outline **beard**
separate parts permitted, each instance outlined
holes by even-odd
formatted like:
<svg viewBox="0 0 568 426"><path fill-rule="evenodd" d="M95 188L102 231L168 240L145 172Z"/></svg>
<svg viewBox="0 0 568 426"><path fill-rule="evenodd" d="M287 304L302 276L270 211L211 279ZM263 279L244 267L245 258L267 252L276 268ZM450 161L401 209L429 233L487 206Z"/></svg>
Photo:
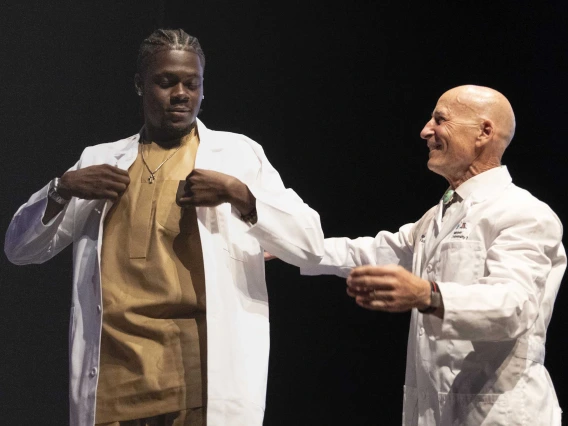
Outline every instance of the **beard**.
<svg viewBox="0 0 568 426"><path fill-rule="evenodd" d="M162 146L167 147L178 145L180 140L185 136L190 133L196 124L195 118L192 122L188 123L165 121L158 127L145 125L145 139L155 142Z"/></svg>

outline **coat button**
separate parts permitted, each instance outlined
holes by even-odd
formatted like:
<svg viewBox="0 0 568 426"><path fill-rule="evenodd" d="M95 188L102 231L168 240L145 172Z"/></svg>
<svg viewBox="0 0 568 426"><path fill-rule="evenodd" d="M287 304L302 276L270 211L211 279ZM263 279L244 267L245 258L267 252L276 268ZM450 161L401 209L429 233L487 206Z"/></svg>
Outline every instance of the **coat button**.
<svg viewBox="0 0 568 426"><path fill-rule="evenodd" d="M102 312L102 308L101 305L97 305L97 312L100 313Z"/></svg>
<svg viewBox="0 0 568 426"><path fill-rule="evenodd" d="M93 367L90 372L89 375L89 376L93 378L94 377L97 375L98 369L95 367Z"/></svg>
<svg viewBox="0 0 568 426"><path fill-rule="evenodd" d="M425 331L423 327L421 327L419 331L419 335L421 336L423 335Z"/></svg>
<svg viewBox="0 0 568 426"><path fill-rule="evenodd" d="M426 270L428 273L432 272L433 268L431 264L428 264Z"/></svg>

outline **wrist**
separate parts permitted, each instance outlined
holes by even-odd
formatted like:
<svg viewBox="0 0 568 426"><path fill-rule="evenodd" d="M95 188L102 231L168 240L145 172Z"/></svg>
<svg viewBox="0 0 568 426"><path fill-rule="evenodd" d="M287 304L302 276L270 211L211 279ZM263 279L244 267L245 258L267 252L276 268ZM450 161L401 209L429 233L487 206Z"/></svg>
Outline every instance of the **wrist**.
<svg viewBox="0 0 568 426"><path fill-rule="evenodd" d="M435 281L429 281L430 291L426 301L426 306L418 309L420 313L426 313L426 314L435 312L442 304L441 294L438 286Z"/></svg>
<svg viewBox="0 0 568 426"><path fill-rule="evenodd" d="M48 188L48 198L52 200L56 203L62 206L66 205L70 201L71 195L61 188L61 178L55 178L50 181Z"/></svg>
<svg viewBox="0 0 568 426"><path fill-rule="evenodd" d="M242 216L247 216L256 212L256 200L248 188L248 186L236 178L233 178L228 186L228 202L236 208L240 212Z"/></svg>
<svg viewBox="0 0 568 426"><path fill-rule="evenodd" d="M57 191L64 199L70 200L72 197L71 190L69 186L69 173L71 172L65 172L61 177L59 181L59 183Z"/></svg>

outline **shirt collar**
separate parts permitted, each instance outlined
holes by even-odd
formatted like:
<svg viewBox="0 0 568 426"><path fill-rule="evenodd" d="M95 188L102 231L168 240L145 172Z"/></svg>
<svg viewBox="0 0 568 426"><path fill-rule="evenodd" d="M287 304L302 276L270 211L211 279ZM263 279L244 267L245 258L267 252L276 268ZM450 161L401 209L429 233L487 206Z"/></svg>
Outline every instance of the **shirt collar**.
<svg viewBox="0 0 568 426"><path fill-rule="evenodd" d="M493 168L477 175L469 179L460 185L455 191L463 200L470 198L474 201L478 202L486 199L492 195L501 191L513 181L508 171L507 167L503 165L503 166Z"/></svg>

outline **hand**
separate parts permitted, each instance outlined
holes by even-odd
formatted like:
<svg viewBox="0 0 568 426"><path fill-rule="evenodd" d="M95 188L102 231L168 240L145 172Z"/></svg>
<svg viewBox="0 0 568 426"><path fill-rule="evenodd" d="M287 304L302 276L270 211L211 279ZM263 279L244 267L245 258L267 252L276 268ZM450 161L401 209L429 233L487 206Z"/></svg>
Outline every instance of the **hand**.
<svg viewBox="0 0 568 426"><path fill-rule="evenodd" d="M229 188L233 177L216 171L199 169L195 169L187 176L183 190L183 194L178 198L177 202L181 207L196 206L203 206L212 207L229 201Z"/></svg>
<svg viewBox="0 0 568 426"><path fill-rule="evenodd" d="M278 258L265 250L263 254L264 256L264 260L267 261Z"/></svg>
<svg viewBox="0 0 568 426"><path fill-rule="evenodd" d="M59 193L65 198L75 197L89 200L96 199L107 199L115 201L122 195L130 183L130 179L127 171L118 168L107 164L101 164L87 167L73 171L68 171L61 177Z"/></svg>
<svg viewBox="0 0 568 426"><path fill-rule="evenodd" d="M182 207L199 206L213 207L223 203L228 202L235 206L242 214L249 214L255 207L255 199L247 186L235 177L211 170L195 169L187 176L183 192L177 199L177 203Z"/></svg>
<svg viewBox="0 0 568 426"><path fill-rule="evenodd" d="M356 299L356 303L367 309L394 312L404 312L416 307L422 309L430 305L430 286L429 282L411 273L402 267L397 265L376 266L368 265L354 268L347 279L347 293Z"/></svg>

